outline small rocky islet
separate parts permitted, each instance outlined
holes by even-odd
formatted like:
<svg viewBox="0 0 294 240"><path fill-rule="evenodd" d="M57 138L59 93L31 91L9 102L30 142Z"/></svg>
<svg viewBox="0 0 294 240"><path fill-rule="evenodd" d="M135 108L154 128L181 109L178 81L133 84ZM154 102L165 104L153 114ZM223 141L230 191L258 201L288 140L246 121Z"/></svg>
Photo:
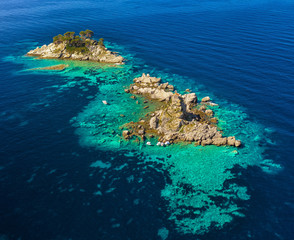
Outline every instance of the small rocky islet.
<svg viewBox="0 0 294 240"><path fill-rule="evenodd" d="M148 74L143 74L141 77L135 78L129 88L125 88L125 92L135 95L141 95L158 106L156 110L145 115L145 118L137 122L131 122L124 125L124 129L122 134L125 139L130 139L135 136L144 141L146 138L158 137L158 144L163 145L168 145L174 143L182 142L195 143L195 145L213 145L220 146L225 145L239 147L242 141L236 139L234 136L224 137L217 127L217 121L212 110L206 107L217 105L210 101L210 97L204 97L199 104L195 93L180 94L175 90L174 86L167 83L162 83L160 78L152 77ZM191 92L188 88L185 92Z"/></svg>
<svg viewBox="0 0 294 240"><path fill-rule="evenodd" d="M143 73L141 77L135 78L130 86L123 90L127 93L133 94L131 98L136 99L136 95L140 95L145 98L144 104L149 102L155 106L155 110L146 114L144 118L137 122L129 122L120 127L122 131L122 138L126 140L134 139L137 141L149 139L154 137L158 138L158 144L163 146L175 143L183 142L192 143L203 146L208 145L224 146L225 145L239 147L242 141L236 139L234 136L224 137L217 126L218 119L214 117L214 112L207 107L217 105L211 102L209 97L204 97L199 104L195 93L190 93L190 89L186 89L186 94L181 95L176 91L174 86L167 83L162 83L160 78L152 77L148 74ZM53 43L48 45L44 45L28 52L27 56L36 56L41 59L56 59L88 61L107 63L123 64L124 58L116 53L109 51L105 46L102 38L98 41L92 39L94 34L92 30L81 31L78 36L73 32L68 32L63 35L59 34L53 38ZM62 70L68 66L61 63L61 65L52 66L38 69L47 70ZM146 105L142 108L146 109L150 107ZM106 101L102 103L108 105ZM147 145L152 145L148 141Z"/></svg>
<svg viewBox="0 0 294 240"><path fill-rule="evenodd" d="M75 32L67 32L62 35L60 34L54 37L53 38L53 42L48 45L44 45L28 52L26 56L35 56L41 59L56 59L88 61L92 61L96 62L118 64L123 64L124 58L113 52L107 49L104 44L104 39L100 38L99 41L92 39L94 32L90 30L80 31L79 35L76 35Z"/></svg>

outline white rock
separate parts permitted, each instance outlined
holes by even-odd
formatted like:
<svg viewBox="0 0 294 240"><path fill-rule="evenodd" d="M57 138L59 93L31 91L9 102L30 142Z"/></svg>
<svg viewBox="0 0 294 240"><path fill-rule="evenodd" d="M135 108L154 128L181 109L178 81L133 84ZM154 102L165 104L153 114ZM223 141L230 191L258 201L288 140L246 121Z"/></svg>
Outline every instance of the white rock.
<svg viewBox="0 0 294 240"><path fill-rule="evenodd" d="M188 105L192 103L197 103L197 97L195 93L189 93L191 94L186 94L182 96L186 105Z"/></svg>
<svg viewBox="0 0 294 240"><path fill-rule="evenodd" d="M161 145L161 142L159 142L158 141L157 146Z"/></svg>
<svg viewBox="0 0 294 240"><path fill-rule="evenodd" d="M105 100L101 101L104 103L102 104L108 105L108 102Z"/></svg>
<svg viewBox="0 0 294 240"><path fill-rule="evenodd" d="M207 105L214 106L218 106L218 104L211 102L206 104L209 104Z"/></svg>
<svg viewBox="0 0 294 240"><path fill-rule="evenodd" d="M206 102L210 101L210 97L208 96L205 97L201 99L203 100L200 101L205 102Z"/></svg>
<svg viewBox="0 0 294 240"><path fill-rule="evenodd" d="M151 142L148 142L145 144L151 146Z"/></svg>

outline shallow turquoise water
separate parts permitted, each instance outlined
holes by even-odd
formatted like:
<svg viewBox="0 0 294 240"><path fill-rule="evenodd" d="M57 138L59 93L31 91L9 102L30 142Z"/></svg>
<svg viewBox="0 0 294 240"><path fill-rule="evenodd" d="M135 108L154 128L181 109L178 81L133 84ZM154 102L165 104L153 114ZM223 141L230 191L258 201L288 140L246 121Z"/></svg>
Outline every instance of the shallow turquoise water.
<svg viewBox="0 0 294 240"><path fill-rule="evenodd" d="M293 209L293 122L293 36L292 32L293 4L289 2L282 3L259 1L229 4L224 1L218 3L207 1L181 4L157 1L142 9L140 2L83 2L75 1L68 6L66 2L54 3L46 1L42 3L32 2L15 7L16 2L4 4L0 16L7 28L1 28L1 63L0 70L2 74L0 94L1 158L1 181L3 196L0 223L0 234L11 239L237 239L292 239ZM122 140L120 126L129 121L136 121L151 109L144 109L141 98L138 105L123 89L144 72L159 77L175 86L180 93L188 87L196 92L199 99L208 95L219 105L213 108L219 120L219 126L226 136L234 135L244 143L243 148L186 145L182 144L161 148ZM111 66L69 61L69 68L61 72L32 71L28 69L64 63L58 60L39 60L23 56L28 50L51 41L51 36L72 29L78 31L85 27L92 29L107 40L108 47L119 52L128 60L124 66ZM111 104L106 106L101 101L106 100Z"/></svg>
<svg viewBox="0 0 294 240"><path fill-rule="evenodd" d="M63 84L55 86L58 92L68 90L77 86L84 92L88 91L88 86L95 87L97 93L91 96L89 104L79 113L69 121L76 129L76 133L79 137L79 142L82 147L93 148L102 151L134 151L135 155L143 153L145 158L137 164L162 164L160 171L166 171L166 185L161 191L161 197L167 201L168 205L167 210L170 214L169 219L174 222L178 232L188 234L206 234L212 226L219 229L236 218L245 217L244 210L238 204L239 200L246 201L251 198L247 191L247 187L233 181L238 177L232 171L237 165L245 169L249 166L258 166L269 175L278 172L282 167L271 160L264 160L263 156L265 149L264 141L271 141L267 135L262 125L249 119L242 107L224 100L213 97L219 105L211 108L215 110L215 115L219 120L219 126L226 136L234 135L244 143L243 148L207 146L206 147L182 144L165 147L156 146L156 139L151 140L154 146L148 146L143 143L127 142L121 138L121 126L131 121L137 121L152 109L143 109L143 98L138 98L139 104L123 91L125 87L132 83L132 79L139 76L144 72L163 79L174 85L180 93L187 88L187 81L191 90L196 92L199 98L209 95L209 91L198 91L197 84L187 78L161 71L144 64L120 46L112 45L115 50L121 52L128 61L124 66L113 66L71 61L65 62L71 66L62 72L50 72L46 74L59 74L66 77L67 81ZM14 58L7 57L6 60L19 61L28 69L44 66L48 66L64 62L57 60L40 60L21 56ZM112 171L111 161L104 161L98 160L89 166ZM107 100L110 105L103 105L102 100ZM99 190L92 194L103 195ZM134 66L141 70L134 72ZM106 193L114 191L111 187ZM127 117L120 117L121 113Z"/></svg>

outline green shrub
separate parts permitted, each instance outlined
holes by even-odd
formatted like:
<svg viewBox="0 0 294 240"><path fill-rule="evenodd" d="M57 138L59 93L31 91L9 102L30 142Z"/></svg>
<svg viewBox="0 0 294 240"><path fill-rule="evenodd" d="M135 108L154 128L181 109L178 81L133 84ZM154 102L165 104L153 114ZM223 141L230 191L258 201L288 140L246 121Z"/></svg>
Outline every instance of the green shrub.
<svg viewBox="0 0 294 240"><path fill-rule="evenodd" d="M88 38L92 38L94 36L94 32L88 29L86 30L85 31L85 36Z"/></svg>
<svg viewBox="0 0 294 240"><path fill-rule="evenodd" d="M79 35L75 35L75 32L67 32L62 35L60 34L54 37L53 38L53 43L57 44L64 43L65 43L66 47L66 50L70 53L78 52L79 53L85 53L89 52L89 51L88 47L94 44L94 42L98 42L90 39L94 36L94 32L88 29L80 32ZM104 46L103 39L101 38L98 43L98 44L102 46Z"/></svg>
<svg viewBox="0 0 294 240"><path fill-rule="evenodd" d="M103 46L104 46L104 39L102 38L100 38L98 42L98 45Z"/></svg>
<svg viewBox="0 0 294 240"><path fill-rule="evenodd" d="M73 54L74 52L81 53L85 53L89 52L89 49L86 47L78 47L66 46L66 49L68 53Z"/></svg>

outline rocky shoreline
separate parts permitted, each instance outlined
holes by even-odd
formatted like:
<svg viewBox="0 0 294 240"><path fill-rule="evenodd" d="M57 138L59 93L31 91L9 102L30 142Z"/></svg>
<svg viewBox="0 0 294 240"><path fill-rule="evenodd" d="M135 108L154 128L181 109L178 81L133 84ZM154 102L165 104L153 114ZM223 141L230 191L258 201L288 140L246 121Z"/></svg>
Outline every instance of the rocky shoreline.
<svg viewBox="0 0 294 240"><path fill-rule="evenodd" d="M195 93L180 94L175 90L174 86L167 83L162 83L160 78L152 77L148 74L143 74L141 77L135 78L129 88L125 89L125 92L135 95L141 95L149 101L152 101L158 105L157 109L153 112L146 114L144 119L142 119L138 122L131 122L124 125L122 134L124 139L128 140L134 138L144 140L148 138L158 137L159 145L166 145L179 142L186 142L204 146L208 145L225 146L223 145L239 147L242 141L236 139L234 136L224 137L217 127L217 120L214 116L214 112L210 109L206 109L209 106L217 105L210 101L209 97L203 98L200 103L197 103L197 97ZM188 88L186 91L189 92Z"/></svg>

